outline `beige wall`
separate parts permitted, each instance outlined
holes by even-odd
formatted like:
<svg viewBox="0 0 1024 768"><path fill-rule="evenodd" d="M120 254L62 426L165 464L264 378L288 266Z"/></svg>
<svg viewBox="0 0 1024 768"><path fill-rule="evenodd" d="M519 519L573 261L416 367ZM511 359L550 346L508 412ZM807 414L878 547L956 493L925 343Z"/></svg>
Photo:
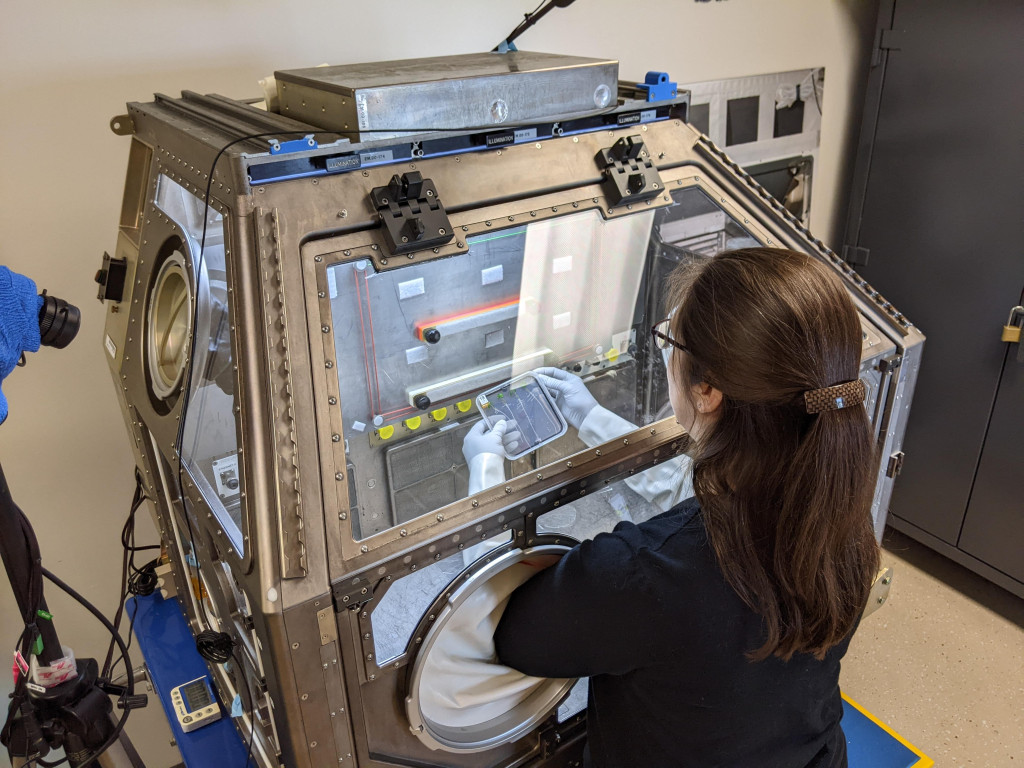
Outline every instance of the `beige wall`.
<svg viewBox="0 0 1024 768"><path fill-rule="evenodd" d="M109 614L115 605L120 560L119 533L132 492L132 461L100 341L103 315L92 279L104 250L113 251L129 141L110 132L107 122L130 100L146 101L157 91L175 95L184 88L242 98L259 95L257 79L279 68L461 53L490 49L536 4L533 0L384 0L366 3L319 0L290 4L260 0L149 2L56 0L48 3L5 3L0 39L0 262L35 279L37 285L82 307L81 335L66 351L42 350L4 383L12 414L0 428L0 457L16 498L34 523L46 563ZM820 159L815 175L813 231L829 241L841 223L851 123L856 123L867 50L874 26L876 0L630 0L579 0L572 8L556 10L518 41L523 49L619 58L622 79L641 79L648 69L665 70L682 83L820 66L827 68ZM81 655L103 655L103 631L91 618L50 589L50 599L62 636ZM167 730L155 709L135 716L130 732L153 768L171 764ZM18 620L9 588L0 583L0 647L8 648L16 638Z"/></svg>

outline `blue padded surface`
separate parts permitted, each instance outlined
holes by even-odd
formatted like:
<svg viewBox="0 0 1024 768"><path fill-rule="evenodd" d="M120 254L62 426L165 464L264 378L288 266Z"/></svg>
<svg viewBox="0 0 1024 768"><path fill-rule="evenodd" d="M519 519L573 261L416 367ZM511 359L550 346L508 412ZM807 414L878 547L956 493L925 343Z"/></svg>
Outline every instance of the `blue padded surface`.
<svg viewBox="0 0 1024 768"><path fill-rule="evenodd" d="M171 730L187 768L243 768L246 764L247 743L239 735L230 716L231 702L220 702L223 719L189 733L184 733L179 726L170 701L170 693L172 688L209 673L205 663L196 650L194 638L175 599L164 600L156 592L154 595L129 599L127 607L130 616L135 613L134 633L145 658L155 690L169 722Z"/></svg>
<svg viewBox="0 0 1024 768"><path fill-rule="evenodd" d="M843 701L844 713L841 724L847 740L848 756L848 768L910 768L918 763L920 757L844 699Z"/></svg>

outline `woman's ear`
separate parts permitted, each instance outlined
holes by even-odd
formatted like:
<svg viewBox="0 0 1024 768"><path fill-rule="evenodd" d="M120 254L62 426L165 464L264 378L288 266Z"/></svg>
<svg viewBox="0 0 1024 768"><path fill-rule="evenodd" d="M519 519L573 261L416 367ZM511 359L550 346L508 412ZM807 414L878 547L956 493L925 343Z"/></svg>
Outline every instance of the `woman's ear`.
<svg viewBox="0 0 1024 768"><path fill-rule="evenodd" d="M692 386L691 391L696 408L699 413L707 415L713 414L717 412L721 405L723 396L721 391L706 382L701 382Z"/></svg>

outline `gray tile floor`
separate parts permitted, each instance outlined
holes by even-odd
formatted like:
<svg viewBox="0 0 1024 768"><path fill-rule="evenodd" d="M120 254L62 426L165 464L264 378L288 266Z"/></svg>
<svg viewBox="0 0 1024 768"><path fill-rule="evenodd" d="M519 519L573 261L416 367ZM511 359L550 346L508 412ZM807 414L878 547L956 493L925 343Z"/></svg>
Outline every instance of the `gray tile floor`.
<svg viewBox="0 0 1024 768"><path fill-rule="evenodd" d="M889 530L884 541L883 564L895 567L895 576L888 602L863 622L843 663L841 682L844 692L928 755L940 768L1024 766L1024 601L901 534Z"/></svg>

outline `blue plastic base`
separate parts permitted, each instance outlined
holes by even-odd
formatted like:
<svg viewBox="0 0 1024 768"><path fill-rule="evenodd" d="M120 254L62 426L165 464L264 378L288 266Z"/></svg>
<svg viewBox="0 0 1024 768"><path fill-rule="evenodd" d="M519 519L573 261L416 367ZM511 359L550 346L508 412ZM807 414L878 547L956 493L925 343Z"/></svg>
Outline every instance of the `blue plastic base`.
<svg viewBox="0 0 1024 768"><path fill-rule="evenodd" d="M170 699L170 692L175 687L209 673L205 663L196 650L195 641L176 600L163 600L158 593L148 597L130 598L126 610L135 615L134 632L146 661L153 686L162 706L186 768L242 768L246 766L247 742L243 742L231 719L231 703L220 702L223 719L189 733L183 732L178 723Z"/></svg>
<svg viewBox="0 0 1024 768"><path fill-rule="evenodd" d="M848 760L848 768L927 768L933 765L933 761L910 748L844 697L843 701L844 713L841 724L847 740Z"/></svg>

